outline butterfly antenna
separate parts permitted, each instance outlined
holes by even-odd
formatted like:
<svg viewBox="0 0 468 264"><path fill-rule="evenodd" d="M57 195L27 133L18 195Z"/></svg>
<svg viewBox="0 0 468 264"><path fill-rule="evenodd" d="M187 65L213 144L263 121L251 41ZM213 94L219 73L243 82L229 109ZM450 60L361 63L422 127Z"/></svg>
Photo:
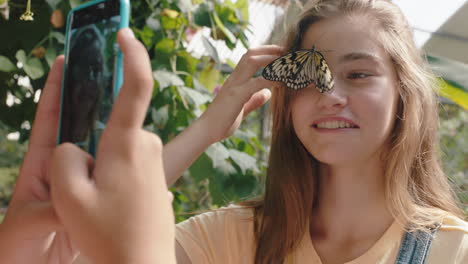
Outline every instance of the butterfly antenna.
<svg viewBox="0 0 468 264"><path fill-rule="evenodd" d="M319 37L314 43L317 43L325 34L327 32L323 32ZM324 50L322 51L322 49L320 52L331 52L335 50ZM315 49L315 44L314 44L312 48L314 51Z"/></svg>

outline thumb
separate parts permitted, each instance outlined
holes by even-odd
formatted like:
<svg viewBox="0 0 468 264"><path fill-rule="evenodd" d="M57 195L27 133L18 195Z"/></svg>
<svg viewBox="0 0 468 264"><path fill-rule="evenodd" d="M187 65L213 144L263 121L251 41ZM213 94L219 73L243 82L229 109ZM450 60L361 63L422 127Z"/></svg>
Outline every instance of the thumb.
<svg viewBox="0 0 468 264"><path fill-rule="evenodd" d="M243 116L245 117L246 116L251 112L255 110L265 104L271 97L271 92L269 89L265 88L253 94L251 98L247 102L244 106L244 112Z"/></svg>
<svg viewBox="0 0 468 264"><path fill-rule="evenodd" d="M92 206L92 201L96 201L96 194L93 180L91 176L94 162L91 156L73 144L66 143L57 147L53 154L50 166L50 178L52 202L57 214L62 222L67 227L73 219L81 219L81 217L74 217L80 215L87 206Z"/></svg>

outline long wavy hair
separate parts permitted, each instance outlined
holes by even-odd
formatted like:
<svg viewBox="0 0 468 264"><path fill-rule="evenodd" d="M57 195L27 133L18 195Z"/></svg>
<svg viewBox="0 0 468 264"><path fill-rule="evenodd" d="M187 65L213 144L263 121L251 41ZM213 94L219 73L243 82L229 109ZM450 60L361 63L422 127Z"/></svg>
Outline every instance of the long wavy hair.
<svg viewBox="0 0 468 264"><path fill-rule="evenodd" d="M415 45L410 27L399 8L389 0L320 0L310 2L298 20L289 31L283 45L289 51L299 49L306 31L314 23L332 17L343 16L364 15L375 21L380 28L379 35L380 44L391 58L399 79L397 117L392 131L388 140L390 149L382 158L385 166L385 194L387 207L395 219L410 230L425 230L448 214L463 217L447 178L443 171L438 155L438 117L435 79L428 69L427 63ZM271 146L264 193L263 197L241 204L254 209L254 228L256 240L255 264L283 263L298 246L304 235L310 220L317 197L319 183L318 162L303 146L294 131L291 115L291 102L294 92L289 89L274 89L271 102L272 126Z"/></svg>

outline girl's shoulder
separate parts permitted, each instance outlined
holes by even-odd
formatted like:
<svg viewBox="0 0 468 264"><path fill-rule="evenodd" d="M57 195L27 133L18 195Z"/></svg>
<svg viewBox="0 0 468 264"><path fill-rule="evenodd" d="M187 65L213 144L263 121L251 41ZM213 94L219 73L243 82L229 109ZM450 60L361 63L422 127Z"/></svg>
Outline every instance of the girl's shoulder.
<svg viewBox="0 0 468 264"><path fill-rule="evenodd" d="M235 243L253 239L253 234L254 218L253 209L236 205L229 205L229 206L205 212L190 218L176 225L176 238L182 238L182 236L189 236L194 238L220 242L222 240L227 240Z"/></svg>
<svg viewBox="0 0 468 264"><path fill-rule="evenodd" d="M442 222L440 228L434 236L428 258L428 264L437 263L449 263L457 264L468 263L468 223L460 218L453 216L446 216Z"/></svg>
<svg viewBox="0 0 468 264"><path fill-rule="evenodd" d="M179 225L185 225L194 223L201 223L214 226L234 225L242 223L253 223L253 210L254 209L238 205L228 205L230 206L223 207L205 212L192 217L185 221L178 224Z"/></svg>
<svg viewBox="0 0 468 264"><path fill-rule="evenodd" d="M185 251L193 263L250 263L254 255L253 209L231 204L230 206L210 211L197 215L177 224L176 229L176 240Z"/></svg>
<svg viewBox="0 0 468 264"><path fill-rule="evenodd" d="M443 220L441 224L440 231L445 232L450 232L452 231L459 232L462 234L468 235L468 222L455 216L449 215L448 214Z"/></svg>

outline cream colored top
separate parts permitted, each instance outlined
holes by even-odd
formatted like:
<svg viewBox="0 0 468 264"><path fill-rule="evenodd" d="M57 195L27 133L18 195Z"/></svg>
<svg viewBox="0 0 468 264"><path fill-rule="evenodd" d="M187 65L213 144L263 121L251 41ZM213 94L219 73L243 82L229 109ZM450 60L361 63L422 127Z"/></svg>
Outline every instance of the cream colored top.
<svg viewBox="0 0 468 264"><path fill-rule="evenodd" d="M226 210L219 210L205 213L191 218L177 225L176 232L176 240L184 249L193 264L246 264L253 263L255 250L253 228L253 215L252 210L233 206ZM426 264L468 264L468 223L455 217L446 217L433 240ZM371 248L363 255L345 264L394 264L396 259L404 233L403 227L394 222ZM287 262L297 264L322 264L321 260L316 252L309 236L305 236L299 247Z"/></svg>

